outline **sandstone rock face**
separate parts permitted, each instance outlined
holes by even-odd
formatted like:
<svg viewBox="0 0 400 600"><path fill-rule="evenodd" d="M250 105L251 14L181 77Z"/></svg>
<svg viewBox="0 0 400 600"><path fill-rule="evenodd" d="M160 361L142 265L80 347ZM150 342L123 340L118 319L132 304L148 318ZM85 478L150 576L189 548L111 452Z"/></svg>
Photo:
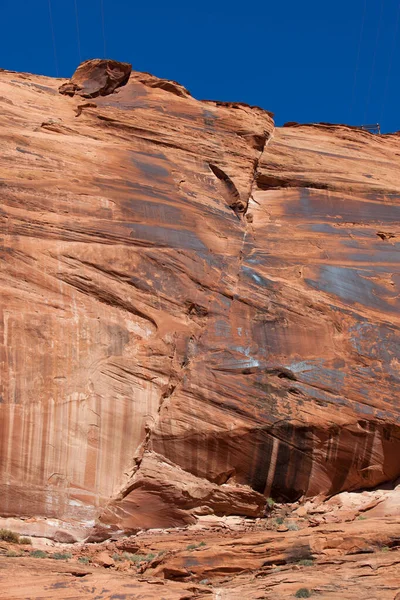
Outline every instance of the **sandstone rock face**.
<svg viewBox="0 0 400 600"><path fill-rule="evenodd" d="M43 517L107 530L173 526L192 522L199 513L261 515L267 496L287 501L374 486L400 476L399 383L399 328L400 142L398 136L376 136L343 126L297 126L275 129L270 112L241 104L197 101L180 85L135 72L117 91L84 64L74 97L58 93L59 80L7 72L0 73L2 152L0 159L1 215L1 292L0 515L5 516ZM96 99L82 104L81 92Z"/></svg>
<svg viewBox="0 0 400 600"><path fill-rule="evenodd" d="M95 60L88 60L81 64L76 71L69 82L65 83L59 88L59 92L66 95L73 96L76 94L86 98L93 98L99 96L104 96L112 93L119 87L128 83L132 68L130 64L117 62L118 61L97 59Z"/></svg>

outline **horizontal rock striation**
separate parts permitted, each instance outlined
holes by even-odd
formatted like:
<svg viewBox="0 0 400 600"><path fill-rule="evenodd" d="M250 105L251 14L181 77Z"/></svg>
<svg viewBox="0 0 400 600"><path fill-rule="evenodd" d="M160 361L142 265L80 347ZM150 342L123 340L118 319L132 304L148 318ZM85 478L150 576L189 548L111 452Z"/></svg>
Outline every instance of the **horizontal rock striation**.
<svg viewBox="0 0 400 600"><path fill-rule="evenodd" d="M196 101L181 85L138 73L113 65L118 76L108 88L109 60L81 65L72 81L88 93L59 94L57 79L7 72L0 73L2 152L0 159L1 218L1 293L0 514L4 516L42 517L102 530L166 527L193 522L199 513L262 515L267 496L284 501L375 486L400 476L399 381L399 319L400 153L398 136L377 136L344 126L309 125L275 128L270 112L242 104Z"/></svg>

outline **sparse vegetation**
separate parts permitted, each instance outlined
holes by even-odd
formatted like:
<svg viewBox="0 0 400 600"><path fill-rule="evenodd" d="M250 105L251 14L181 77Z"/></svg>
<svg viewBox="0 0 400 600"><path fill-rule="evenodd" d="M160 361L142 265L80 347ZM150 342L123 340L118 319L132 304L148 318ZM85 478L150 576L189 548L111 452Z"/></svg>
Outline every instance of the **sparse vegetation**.
<svg viewBox="0 0 400 600"><path fill-rule="evenodd" d="M390 547L388 546L383 546L381 549L382 552L388 552L390 551Z"/></svg>
<svg viewBox="0 0 400 600"><path fill-rule="evenodd" d="M299 588L294 595L297 598L310 598L312 594L312 590L311 592L308 588Z"/></svg>
<svg viewBox="0 0 400 600"><path fill-rule="evenodd" d="M135 564L137 564L141 562L149 562L155 558L155 554L151 553L150 553L146 555L137 554L133 554L128 552L123 552L122 557L131 562Z"/></svg>
<svg viewBox="0 0 400 600"><path fill-rule="evenodd" d="M57 560L66 560L72 558L72 554L68 553L62 553L56 552L50 557Z"/></svg>
<svg viewBox="0 0 400 600"><path fill-rule="evenodd" d="M20 537L19 540L19 544L24 545L31 545L32 543L31 539L27 537Z"/></svg>
<svg viewBox="0 0 400 600"><path fill-rule="evenodd" d="M0 540L2 540L6 542L24 545L31 545L31 539L27 537L20 537L18 533L12 531L7 529L0 529Z"/></svg>
<svg viewBox="0 0 400 600"><path fill-rule="evenodd" d="M298 565L305 566L313 566L314 562L312 559L302 559L298 561Z"/></svg>
<svg viewBox="0 0 400 600"><path fill-rule="evenodd" d="M299 530L299 526L294 522L287 522L286 525L289 531L297 531Z"/></svg>
<svg viewBox="0 0 400 600"><path fill-rule="evenodd" d="M128 552L123 552L122 557L131 562L135 564L144 561L145 557L144 555L130 553Z"/></svg>
<svg viewBox="0 0 400 600"><path fill-rule="evenodd" d="M269 509L273 509L275 505L275 501L272 497L268 497L266 500L267 505Z"/></svg>
<svg viewBox="0 0 400 600"><path fill-rule="evenodd" d="M78 558L78 562L84 564L88 564L90 561L89 557L83 556Z"/></svg>
<svg viewBox="0 0 400 600"><path fill-rule="evenodd" d="M360 515L356 518L359 520L366 520L367 516L366 518L364 515Z"/></svg>
<svg viewBox="0 0 400 600"><path fill-rule="evenodd" d="M198 544L194 543L188 545L186 549L189 550L193 550L202 547L206 546L206 543L203 541L199 543Z"/></svg>
<svg viewBox="0 0 400 600"><path fill-rule="evenodd" d="M18 557L22 555L22 554L13 550L8 550L6 553L6 557Z"/></svg>
<svg viewBox="0 0 400 600"><path fill-rule="evenodd" d="M119 555L121 554L115 553L112 556L112 560L113 558L114 562L118 562L123 560L123 556Z"/></svg>
<svg viewBox="0 0 400 600"><path fill-rule="evenodd" d="M281 517L277 517L275 520L275 524L279 526L280 525L284 524L284 519Z"/></svg>
<svg viewBox="0 0 400 600"><path fill-rule="evenodd" d="M30 552L30 556L34 558L48 558L48 554L45 552L41 550L35 550Z"/></svg>
<svg viewBox="0 0 400 600"><path fill-rule="evenodd" d="M0 540L11 543L14 543L18 544L19 542L19 534L7 529L0 529Z"/></svg>

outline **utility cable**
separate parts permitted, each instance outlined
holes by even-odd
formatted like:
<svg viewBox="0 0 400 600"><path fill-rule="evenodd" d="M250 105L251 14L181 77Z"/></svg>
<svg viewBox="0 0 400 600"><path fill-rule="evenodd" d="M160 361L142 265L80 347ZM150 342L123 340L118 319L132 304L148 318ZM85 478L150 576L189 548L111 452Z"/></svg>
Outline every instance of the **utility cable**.
<svg viewBox="0 0 400 600"><path fill-rule="evenodd" d="M79 61L81 64L82 60L82 57L80 39L79 19L78 10L77 0L74 0L75 9L76 29L77 39L78 51Z"/></svg>
<svg viewBox="0 0 400 600"><path fill-rule="evenodd" d="M48 0L49 16L51 32L53 45L54 59L56 74L57 78L59 75L58 64L56 48L55 37L53 22L51 3L51 0Z"/></svg>
<svg viewBox="0 0 400 600"><path fill-rule="evenodd" d="M389 83L391 73L393 64L394 54L395 49L397 40L397 37L400 19L400 1L399 1L396 18L395 26L392 43L390 55L388 68L386 78L383 95L381 111L380 116L380 122L382 119L383 115L388 93Z"/></svg>
<svg viewBox="0 0 400 600"><path fill-rule="evenodd" d="M100 0L101 15L102 23L103 42L104 48L104 58L106 58L106 45L105 28L104 9L104 7L103 0Z"/></svg>
<svg viewBox="0 0 400 600"><path fill-rule="evenodd" d="M359 68L360 59L361 53L362 42L364 30L366 14L367 4L367 0L364 0L364 4L363 13L360 32L358 47L354 77L352 93L351 109L350 114L352 115L353 113L355 97L356 86Z"/></svg>
<svg viewBox="0 0 400 600"><path fill-rule="evenodd" d="M381 4L379 21L377 29L373 58L371 70L371 74L369 83L364 115L364 121L365 123L370 102L370 99L375 70L377 53L381 30L383 12L384 0L381 0Z"/></svg>

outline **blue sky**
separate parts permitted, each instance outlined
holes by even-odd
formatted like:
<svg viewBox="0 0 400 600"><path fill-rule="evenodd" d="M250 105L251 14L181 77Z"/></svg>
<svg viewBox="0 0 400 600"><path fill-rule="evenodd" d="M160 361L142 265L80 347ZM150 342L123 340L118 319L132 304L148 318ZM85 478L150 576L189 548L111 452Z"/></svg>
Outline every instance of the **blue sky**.
<svg viewBox="0 0 400 600"><path fill-rule="evenodd" d="M51 75L70 76L82 59L104 56L104 44L107 57L132 63L133 69L180 81L197 98L243 101L275 112L277 125L288 121L310 122L319 121L358 124L380 122L383 131L400 131L400 113L398 99L400 92L400 22L400 0L307 0L253 1L221 0L185 1L175 0L144 2L120 0L0 0L2 31L0 42L0 68ZM51 8L56 52L55 61L48 4ZM78 13L79 41L77 31L75 5ZM104 38L102 12L104 16Z"/></svg>

